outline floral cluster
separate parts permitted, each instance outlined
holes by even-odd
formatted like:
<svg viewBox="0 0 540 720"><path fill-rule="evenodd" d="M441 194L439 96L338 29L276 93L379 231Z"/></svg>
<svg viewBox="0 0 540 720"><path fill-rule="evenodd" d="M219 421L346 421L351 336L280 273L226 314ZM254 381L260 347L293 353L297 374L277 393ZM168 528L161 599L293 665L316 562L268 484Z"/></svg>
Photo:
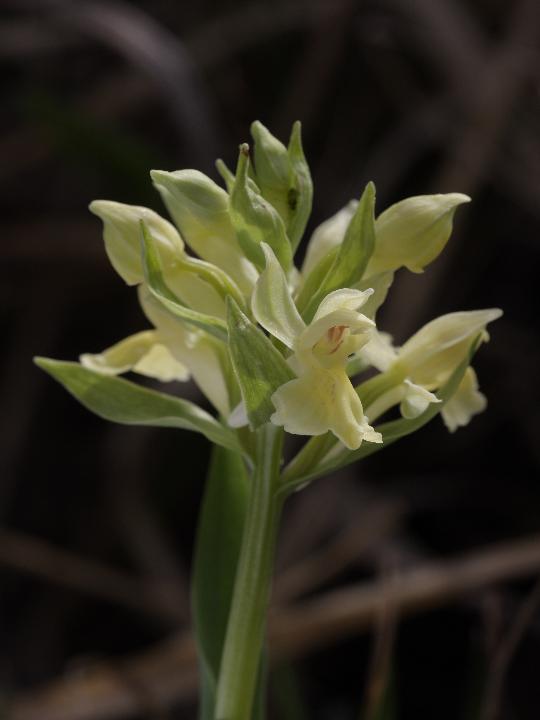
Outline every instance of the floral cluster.
<svg viewBox="0 0 540 720"><path fill-rule="evenodd" d="M89 208L103 220L105 246L112 265L127 284L137 287L140 304L152 327L127 338L100 353L81 355L81 365L99 374L116 375L132 371L166 382L193 379L228 427L257 426L269 421L297 435L318 436L330 433L345 447L354 451L363 443L382 443L384 438L372 424L396 406L404 419L416 418L437 403L449 431L464 425L487 405L472 367L466 368L452 397L441 403L439 393L476 344L487 339L486 325L502 314L498 309L451 313L429 322L399 348L377 327L376 316L399 269L420 272L441 253L451 234L454 212L470 198L458 193L410 197L375 215L375 188L370 182L357 202L353 200L312 232L301 268L295 267L294 258L311 213L313 187L302 148L299 123L295 124L287 148L259 122L252 124L253 150L242 144L235 174L218 160L224 188L197 170L152 171L151 175L174 224L149 209L98 199ZM354 385L365 371L369 379Z"/></svg>

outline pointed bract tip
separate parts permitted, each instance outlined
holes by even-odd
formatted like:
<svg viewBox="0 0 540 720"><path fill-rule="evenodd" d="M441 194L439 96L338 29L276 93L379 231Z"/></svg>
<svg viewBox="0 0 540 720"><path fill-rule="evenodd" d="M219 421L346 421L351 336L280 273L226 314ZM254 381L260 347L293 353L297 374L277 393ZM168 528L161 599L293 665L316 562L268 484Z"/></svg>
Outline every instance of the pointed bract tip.
<svg viewBox="0 0 540 720"><path fill-rule="evenodd" d="M301 142L301 138L302 126L301 121L298 120L294 121L291 130L291 141L293 138L299 142Z"/></svg>
<svg viewBox="0 0 540 720"><path fill-rule="evenodd" d="M289 150L294 150L298 151L303 152L302 141L302 129L301 122L297 120L293 123L290 136L289 143Z"/></svg>
<svg viewBox="0 0 540 720"><path fill-rule="evenodd" d="M56 367L61 361L54 360L54 359L41 356L33 356L33 363L38 367L49 374L53 374Z"/></svg>
<svg viewBox="0 0 540 720"><path fill-rule="evenodd" d="M262 251L265 257L266 265L267 267L270 261L271 262L276 259L275 255L271 247L265 242L261 242L260 245Z"/></svg>
<svg viewBox="0 0 540 720"><path fill-rule="evenodd" d="M166 171L162 170L152 169L150 172L150 176L154 184L159 185L167 184L169 180L170 173Z"/></svg>
<svg viewBox="0 0 540 720"><path fill-rule="evenodd" d="M231 296L227 296L226 301L226 311L227 323L230 327L230 324L237 325L243 321L245 317L237 302Z"/></svg>
<svg viewBox="0 0 540 720"><path fill-rule="evenodd" d="M236 176L235 187L245 187L248 179L248 167L250 158L249 153L249 144L244 143L239 146L239 152L236 170Z"/></svg>

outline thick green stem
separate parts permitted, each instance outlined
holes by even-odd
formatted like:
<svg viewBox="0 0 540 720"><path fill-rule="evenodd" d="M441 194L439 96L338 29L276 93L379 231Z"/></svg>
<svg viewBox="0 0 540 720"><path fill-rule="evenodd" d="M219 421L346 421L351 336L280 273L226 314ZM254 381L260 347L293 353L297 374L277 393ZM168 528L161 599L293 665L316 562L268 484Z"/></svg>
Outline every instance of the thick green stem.
<svg viewBox="0 0 540 720"><path fill-rule="evenodd" d="M251 720L253 703L265 633L276 539L282 502L281 495L278 491L283 431L271 425L266 425L257 431L256 465L254 470L246 516L242 543L219 675L216 702L216 720Z"/></svg>

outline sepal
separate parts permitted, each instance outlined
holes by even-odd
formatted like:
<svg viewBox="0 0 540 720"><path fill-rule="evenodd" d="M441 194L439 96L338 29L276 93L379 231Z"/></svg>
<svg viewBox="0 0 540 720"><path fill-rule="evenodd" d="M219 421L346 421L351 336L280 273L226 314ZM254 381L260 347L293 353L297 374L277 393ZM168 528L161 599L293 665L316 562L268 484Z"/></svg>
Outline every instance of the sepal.
<svg viewBox="0 0 540 720"><path fill-rule="evenodd" d="M255 269L245 258L236 240L236 235L229 212L229 198L227 193L203 173L193 170L184 170L172 172L153 170L151 174L154 184L159 191L168 210L180 231L186 243L203 259L214 264L226 272L237 284L243 293L249 294L257 276Z"/></svg>
<svg viewBox="0 0 540 720"><path fill-rule="evenodd" d="M466 355L472 339L479 335L483 340L487 339L486 325L501 317L502 311L496 308L491 309L450 313L435 319L424 326L407 341L399 350L397 363L406 377L418 384L428 387L437 387L444 382Z"/></svg>

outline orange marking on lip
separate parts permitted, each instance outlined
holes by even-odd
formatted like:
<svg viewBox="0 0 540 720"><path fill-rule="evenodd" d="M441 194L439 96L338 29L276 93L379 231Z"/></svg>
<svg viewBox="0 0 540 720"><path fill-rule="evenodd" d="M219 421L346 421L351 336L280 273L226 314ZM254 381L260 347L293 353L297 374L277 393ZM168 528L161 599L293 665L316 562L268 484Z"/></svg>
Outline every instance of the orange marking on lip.
<svg viewBox="0 0 540 720"><path fill-rule="evenodd" d="M330 328L327 332L327 337L330 342L338 342L346 328L346 325L337 325Z"/></svg>
<svg viewBox="0 0 540 720"><path fill-rule="evenodd" d="M332 354L336 352L339 348L343 342L343 335L348 326L342 325L337 325L330 328L327 332L327 336L328 342L336 345L328 354Z"/></svg>
<svg viewBox="0 0 540 720"><path fill-rule="evenodd" d="M343 340L340 340L337 344L335 348L329 352L330 355L336 352L342 344L343 342Z"/></svg>

